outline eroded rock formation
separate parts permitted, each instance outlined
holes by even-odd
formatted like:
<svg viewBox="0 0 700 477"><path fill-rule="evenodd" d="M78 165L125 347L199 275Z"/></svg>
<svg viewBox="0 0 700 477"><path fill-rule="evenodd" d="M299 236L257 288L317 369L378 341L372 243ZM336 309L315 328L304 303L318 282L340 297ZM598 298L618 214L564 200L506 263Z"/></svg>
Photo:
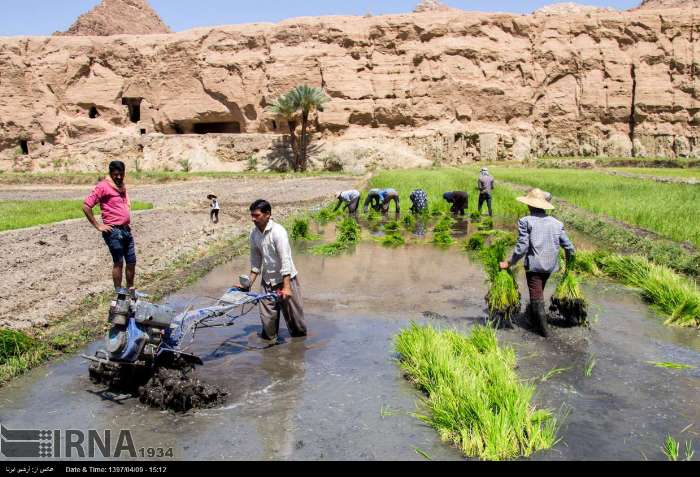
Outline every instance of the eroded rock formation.
<svg viewBox="0 0 700 477"><path fill-rule="evenodd" d="M169 136L210 134L205 139L188 139L192 144L205 142L207 151L229 150L226 156L204 158L219 168L242 168L252 160L250 151L236 154L234 134L248 133L248 142L268 141L270 147L256 147L254 159L262 165L285 130L285 123L264 112L272 98L301 83L323 87L333 99L318 117L316 164L333 157L335 143L392 138L422 153L424 160L456 163L487 159L522 159L533 155L700 156L700 104L698 96L698 9L643 9L619 12L596 10L575 14L479 14L452 9L391 16L303 18L276 23L198 29L170 35L95 37L1 38L0 44L0 169L61 166L80 168L87 156L98 167L110 146L121 142L148 147L157 133ZM202 149L183 147L183 156L202 154ZM351 154L340 161L353 162Z"/></svg>
<svg viewBox="0 0 700 477"><path fill-rule="evenodd" d="M100 4L90 11L80 16L76 22L65 32L59 32L54 35L73 36L106 36L127 34L132 35L167 33L171 31L149 4L147 0L103 0Z"/></svg>

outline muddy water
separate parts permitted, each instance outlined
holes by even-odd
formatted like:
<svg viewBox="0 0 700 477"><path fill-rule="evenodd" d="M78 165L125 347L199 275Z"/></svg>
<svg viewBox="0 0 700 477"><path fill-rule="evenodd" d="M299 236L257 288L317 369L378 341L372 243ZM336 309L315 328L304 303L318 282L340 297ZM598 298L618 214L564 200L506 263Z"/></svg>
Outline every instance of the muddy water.
<svg viewBox="0 0 700 477"><path fill-rule="evenodd" d="M295 261L300 273L310 334L306 339L291 339L282 324L282 344L270 348L256 336L261 329L255 312L240 319L234 327L200 332L193 350L206 360L199 377L225 388L231 395L222 408L180 415L148 409L133 399L123 399L104 393L87 380L87 365L76 357L36 370L0 391L0 423L11 428L68 429L131 429L137 447L172 448L176 459L422 459L416 448L436 459L461 459L459 452L440 442L435 432L410 415L421 397L402 377L392 352L392 337L411 320L466 330L482 319L485 288L480 268L456 251L444 251L428 246L409 246L393 250L364 242L353 255L335 258L314 257L297 250ZM541 339L522 327L500 332L502 339L517 347L521 376L537 382L536 404L566 415L560 433L562 440L553 450L533 457L539 459L663 459L660 447L669 432L681 440L698 439L700 419L700 340L696 331L669 329L632 293L613 285L591 284L584 287L592 301L591 314L598 318L591 329L555 329L550 340ZM208 304L248 268L245 258L216 270L194 286L167 299L173 307ZM646 362L670 361L694 365L696 369L679 371L657 368ZM539 378L551 368L570 368L543 383ZM593 356L597 362L591 377L584 377L584 367ZM679 432L693 423L684 435Z"/></svg>

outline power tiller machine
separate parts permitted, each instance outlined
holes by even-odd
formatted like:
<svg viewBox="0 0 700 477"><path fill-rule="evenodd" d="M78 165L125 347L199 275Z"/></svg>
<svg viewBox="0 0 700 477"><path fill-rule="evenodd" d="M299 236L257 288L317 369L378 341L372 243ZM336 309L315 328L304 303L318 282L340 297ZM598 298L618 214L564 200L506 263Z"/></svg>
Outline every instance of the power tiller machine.
<svg viewBox="0 0 700 477"><path fill-rule="evenodd" d="M129 388L147 381L157 366L176 367L202 365L202 359L188 352L199 329L232 326L237 319L248 314L262 300L279 300L276 293L257 294L238 288L230 288L213 306L197 309L188 308L180 314L166 306L153 304L146 301L147 295L122 289L116 289L116 298L111 304L108 320L112 325L105 339L105 348L98 350L94 356L81 356L91 361L90 376L93 381L119 388ZM245 277L241 277L241 284L247 285Z"/></svg>

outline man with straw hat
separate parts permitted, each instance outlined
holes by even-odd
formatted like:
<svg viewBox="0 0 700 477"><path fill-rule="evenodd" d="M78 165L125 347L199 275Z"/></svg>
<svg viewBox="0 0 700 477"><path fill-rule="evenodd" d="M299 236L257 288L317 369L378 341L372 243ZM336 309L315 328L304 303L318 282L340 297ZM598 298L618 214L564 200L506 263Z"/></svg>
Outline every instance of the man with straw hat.
<svg viewBox="0 0 700 477"><path fill-rule="evenodd" d="M530 210L530 214L519 220L518 226L519 236L512 256L508 262L501 263L501 269L507 269L515 265L520 259L525 258L526 277L530 296L530 304L529 311L531 323L537 328L544 337L548 336L544 297L544 289L550 276L559 269L559 247L564 248L567 258L575 254L575 247L565 232L563 223L551 216L547 216L547 211L555 208L548 199L548 193L536 188L529 192L526 196L517 198L519 202L526 204Z"/></svg>

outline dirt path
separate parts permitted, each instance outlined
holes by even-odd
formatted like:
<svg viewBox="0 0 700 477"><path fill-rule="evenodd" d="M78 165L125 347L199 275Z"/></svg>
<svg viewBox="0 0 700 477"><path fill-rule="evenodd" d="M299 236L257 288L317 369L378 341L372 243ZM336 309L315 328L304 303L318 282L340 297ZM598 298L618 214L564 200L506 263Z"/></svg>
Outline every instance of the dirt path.
<svg viewBox="0 0 700 477"><path fill-rule="evenodd" d="M636 179L649 180L661 183L688 185L700 185L700 180L689 178L678 177L660 176L641 174L637 174L620 171L610 170L604 171L609 175L617 176Z"/></svg>
<svg viewBox="0 0 700 477"><path fill-rule="evenodd" d="M248 232L250 225L247 208L254 199L265 198L273 203L273 216L281 220L296 211L331 199L334 192L354 186L359 179L347 177L317 177L284 180L243 178L132 187L131 192L132 200L152 202L156 209L132 214L132 221L139 259L137 274L158 273L178 258L201 249L214 241ZM0 285L0 326L24 329L49 325L64 316L89 296L105 292L111 288L111 259L100 235L83 219L0 233L0 270L4 271ZM0 200L83 199L89 192L92 186L46 187L22 187L2 188ZM207 193L217 194L222 207L220 224L216 226L209 224Z"/></svg>

